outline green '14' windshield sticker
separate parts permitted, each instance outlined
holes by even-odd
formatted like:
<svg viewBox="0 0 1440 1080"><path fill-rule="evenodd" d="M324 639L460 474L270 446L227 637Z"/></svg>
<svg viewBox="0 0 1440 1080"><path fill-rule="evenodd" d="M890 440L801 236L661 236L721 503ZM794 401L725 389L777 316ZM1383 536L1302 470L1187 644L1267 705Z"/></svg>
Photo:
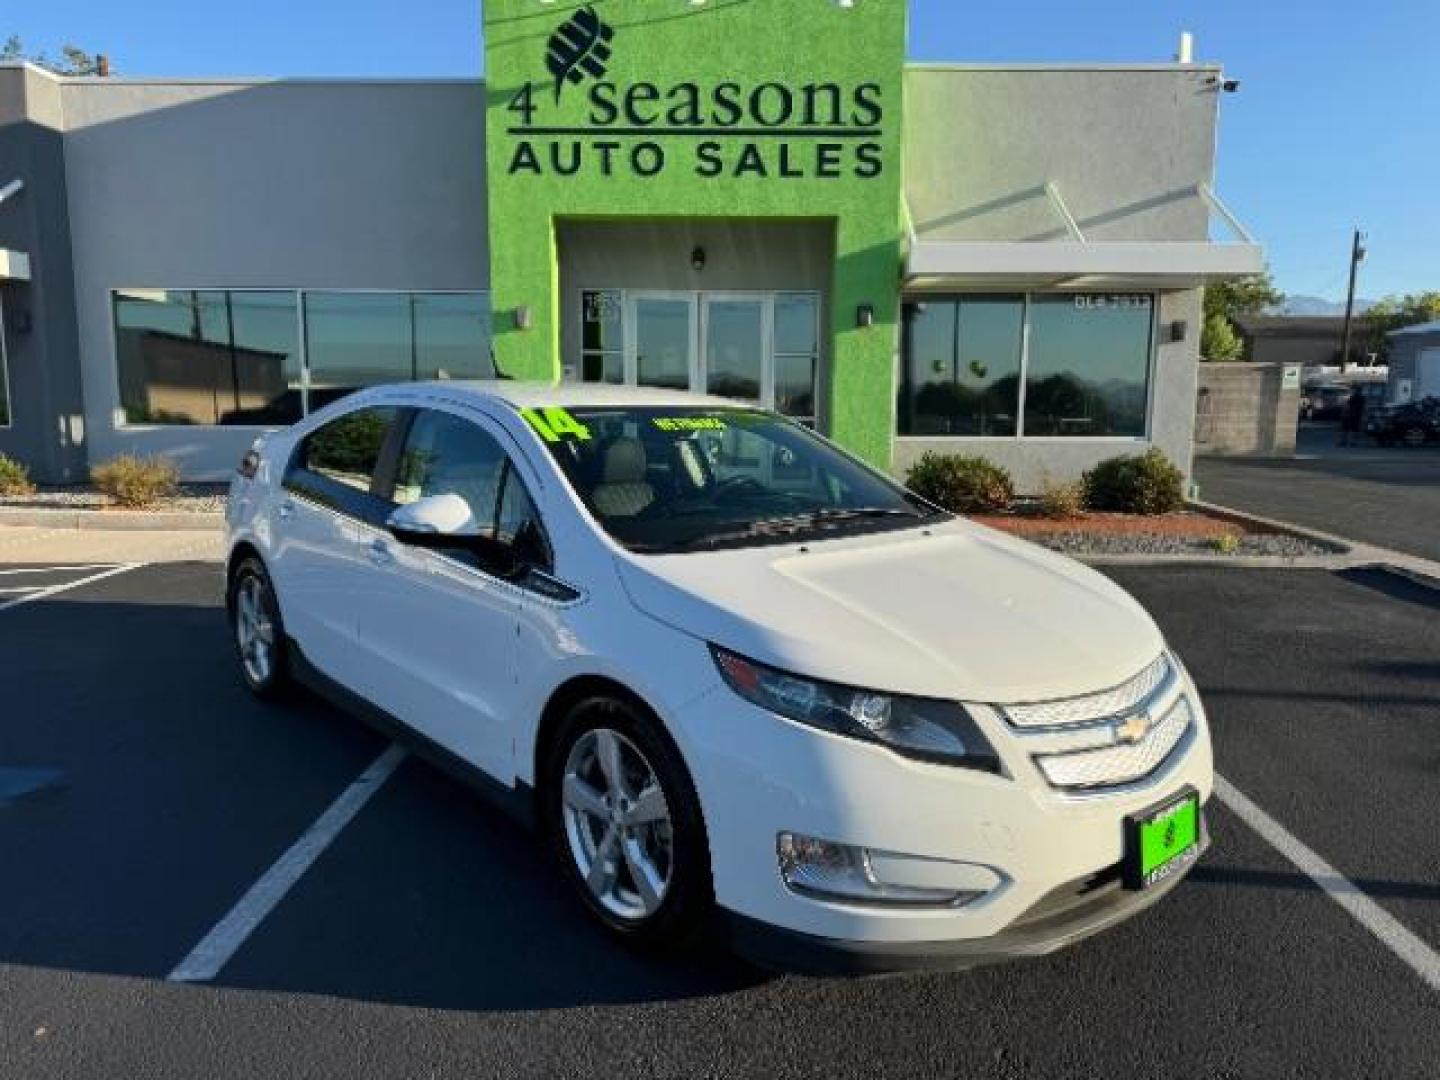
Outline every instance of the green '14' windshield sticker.
<svg viewBox="0 0 1440 1080"><path fill-rule="evenodd" d="M570 439L581 441L588 441L592 438L589 428L578 421L565 409L560 407L547 407L543 409L528 408L521 410L521 414L536 432L548 443L555 443Z"/></svg>

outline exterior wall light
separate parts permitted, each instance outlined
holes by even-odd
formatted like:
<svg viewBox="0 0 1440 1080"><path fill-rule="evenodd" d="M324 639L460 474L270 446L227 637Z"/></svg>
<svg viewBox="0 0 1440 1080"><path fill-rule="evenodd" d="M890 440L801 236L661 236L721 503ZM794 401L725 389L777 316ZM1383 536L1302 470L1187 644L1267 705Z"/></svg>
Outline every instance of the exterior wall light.
<svg viewBox="0 0 1440 1080"><path fill-rule="evenodd" d="M705 268L707 264L707 253L703 247L698 246L693 249L691 256L691 267L697 273L702 272Z"/></svg>
<svg viewBox="0 0 1440 1080"><path fill-rule="evenodd" d="M873 304L862 304L857 307L856 312L856 326L860 329L867 329L873 327L875 320L875 313Z"/></svg>
<svg viewBox="0 0 1440 1080"><path fill-rule="evenodd" d="M1188 333L1188 322L1185 320L1175 320L1170 323L1170 342L1177 343L1185 341Z"/></svg>
<svg viewBox="0 0 1440 1080"><path fill-rule="evenodd" d="M527 331L531 329L533 324L533 316L531 308L527 305L519 305L514 312L514 321L516 329L523 331Z"/></svg>

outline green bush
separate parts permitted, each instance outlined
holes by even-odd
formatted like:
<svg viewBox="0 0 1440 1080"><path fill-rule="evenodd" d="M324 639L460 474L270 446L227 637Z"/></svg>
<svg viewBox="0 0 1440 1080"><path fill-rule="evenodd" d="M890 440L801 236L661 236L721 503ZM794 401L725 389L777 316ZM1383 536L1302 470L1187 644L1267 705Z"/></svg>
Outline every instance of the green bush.
<svg viewBox="0 0 1440 1080"><path fill-rule="evenodd" d="M27 496L34 493L35 488L29 477L26 466L0 453L0 496Z"/></svg>
<svg viewBox="0 0 1440 1080"><path fill-rule="evenodd" d="M1001 512L1009 508L1014 498L1014 483L1006 470L979 456L945 455L928 452L908 471L907 486L918 495L950 511L961 513Z"/></svg>
<svg viewBox="0 0 1440 1080"><path fill-rule="evenodd" d="M1157 449L1152 448L1143 455L1122 456L1105 460L1084 475L1085 503L1092 510L1151 515L1169 513L1182 509L1184 505L1183 474Z"/></svg>
<svg viewBox="0 0 1440 1080"><path fill-rule="evenodd" d="M1085 487L1082 481L1054 481L1047 478L1042 484L1038 501L1039 509L1044 517L1062 520L1071 520L1081 516L1085 507Z"/></svg>
<svg viewBox="0 0 1440 1080"><path fill-rule="evenodd" d="M92 469L90 477L97 488L119 506L134 509L143 509L153 506L162 499L174 495L178 489L178 470L174 462L162 457L143 457L127 454L123 454Z"/></svg>

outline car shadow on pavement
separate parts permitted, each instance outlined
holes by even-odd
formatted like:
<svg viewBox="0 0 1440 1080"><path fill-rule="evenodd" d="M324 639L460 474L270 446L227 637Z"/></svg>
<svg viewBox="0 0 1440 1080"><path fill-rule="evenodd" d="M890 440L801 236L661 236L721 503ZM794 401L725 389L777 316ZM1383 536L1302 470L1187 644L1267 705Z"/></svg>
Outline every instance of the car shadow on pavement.
<svg viewBox="0 0 1440 1080"><path fill-rule="evenodd" d="M1214 867L1202 865L1191 872L1186 882L1198 885L1243 886L1323 892L1322 887L1306 874L1234 867ZM1418 881L1411 882L1363 878L1349 879L1349 883L1373 899L1418 900L1440 902L1440 884Z"/></svg>
<svg viewBox="0 0 1440 1080"><path fill-rule="evenodd" d="M163 979L383 750L388 742L356 719L305 693L279 705L258 703L241 686L212 568L154 568L0 615L5 698L0 723L0 862L8 879L0 894L0 964ZM469 789L420 760L410 759L383 787L245 942L214 984L340 996L424 1007L506 1010L655 1001L724 993L760 983L768 977L716 948L688 957L641 957L594 929L534 836Z"/></svg>
<svg viewBox="0 0 1440 1080"><path fill-rule="evenodd" d="M448 775L413 756L344 832L216 981L222 985L327 995L427 1008L498 1011L547 1009L671 1000L730 993L760 984L770 977L710 941L682 954L638 952L613 940L590 921L537 836Z"/></svg>

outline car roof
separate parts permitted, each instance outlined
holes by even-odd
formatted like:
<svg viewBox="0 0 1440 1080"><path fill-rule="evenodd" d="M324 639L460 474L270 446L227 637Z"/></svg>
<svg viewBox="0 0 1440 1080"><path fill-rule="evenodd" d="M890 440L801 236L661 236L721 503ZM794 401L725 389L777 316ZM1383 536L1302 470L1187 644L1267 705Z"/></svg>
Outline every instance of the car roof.
<svg viewBox="0 0 1440 1080"><path fill-rule="evenodd" d="M448 380L397 385L395 389L431 391L450 399L463 398L496 401L516 409L553 407L572 408L638 407L705 408L745 408L745 403L719 397L665 389L581 383L528 382L504 380Z"/></svg>

